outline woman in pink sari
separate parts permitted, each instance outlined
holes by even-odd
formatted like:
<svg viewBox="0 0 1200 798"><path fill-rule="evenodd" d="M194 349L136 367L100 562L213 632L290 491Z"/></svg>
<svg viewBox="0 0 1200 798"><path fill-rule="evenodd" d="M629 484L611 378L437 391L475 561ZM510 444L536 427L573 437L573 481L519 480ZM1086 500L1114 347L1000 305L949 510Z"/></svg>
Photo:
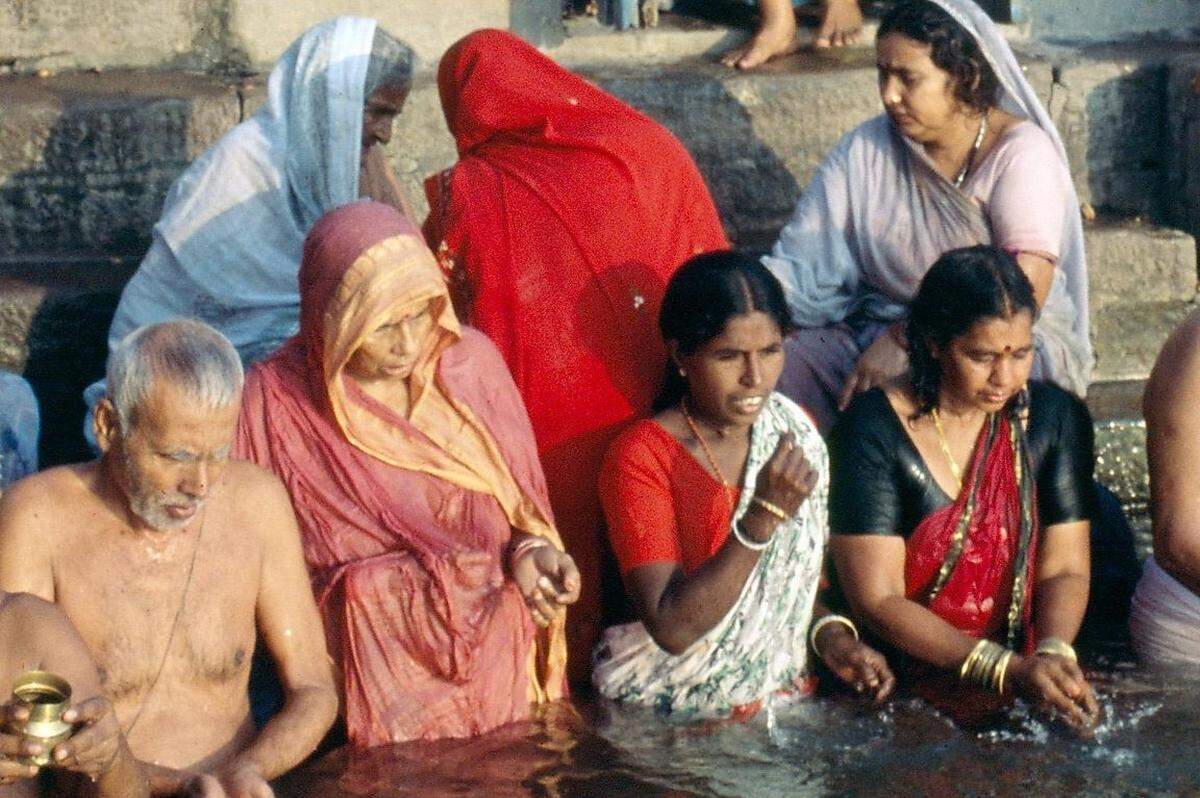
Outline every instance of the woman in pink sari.
<svg viewBox="0 0 1200 798"><path fill-rule="evenodd" d="M529 716L531 704L565 695L564 606L578 597L579 575L555 532L529 420L502 360L486 336L458 325L439 268L417 230L394 209L376 202L357 202L328 213L308 233L300 275L301 321L299 334L248 374L235 454L275 471L288 487L301 528L305 554L342 686L349 737L360 747L414 739L472 736Z"/></svg>

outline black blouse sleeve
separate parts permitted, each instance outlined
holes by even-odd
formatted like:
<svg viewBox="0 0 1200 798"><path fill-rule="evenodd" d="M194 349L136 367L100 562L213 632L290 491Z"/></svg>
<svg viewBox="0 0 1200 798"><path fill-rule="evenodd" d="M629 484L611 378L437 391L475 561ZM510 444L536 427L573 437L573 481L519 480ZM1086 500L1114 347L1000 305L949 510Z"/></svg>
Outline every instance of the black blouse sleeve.
<svg viewBox="0 0 1200 798"><path fill-rule="evenodd" d="M873 389L857 397L836 422L828 440L831 474L829 505L830 528L833 534L858 534L901 535L901 500L896 472L896 451L894 412L881 389Z"/></svg>
<svg viewBox="0 0 1200 798"><path fill-rule="evenodd" d="M1028 436L1031 457L1037 471L1037 486L1039 519L1042 526L1094 519L1096 512L1096 496L1093 476L1094 458L1094 430L1090 414L1082 401L1064 390L1048 383L1031 383L1030 418Z"/></svg>

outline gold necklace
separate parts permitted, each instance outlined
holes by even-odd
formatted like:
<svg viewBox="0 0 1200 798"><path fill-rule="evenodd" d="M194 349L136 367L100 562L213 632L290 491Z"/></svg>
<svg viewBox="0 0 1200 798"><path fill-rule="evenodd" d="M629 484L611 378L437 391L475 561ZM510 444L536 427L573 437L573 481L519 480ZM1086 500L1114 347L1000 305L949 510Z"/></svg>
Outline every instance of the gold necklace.
<svg viewBox="0 0 1200 798"><path fill-rule="evenodd" d="M729 482L726 478L707 442L701 435L697 425L687 409L685 398L680 400L680 410L690 430L699 443L711 466L722 485L724 494L732 514L734 509L733 490Z"/></svg>
<svg viewBox="0 0 1200 798"><path fill-rule="evenodd" d="M932 417L937 433L940 446L944 454L960 491L962 487L962 472L960 467L950 450L947 439L942 426L938 409L934 407L931 412Z"/></svg>
<svg viewBox="0 0 1200 798"><path fill-rule="evenodd" d="M953 181L953 185L957 188L961 188L970 170L973 166L978 153L980 149L987 131L987 114L983 113L977 135L970 150L962 168Z"/></svg>

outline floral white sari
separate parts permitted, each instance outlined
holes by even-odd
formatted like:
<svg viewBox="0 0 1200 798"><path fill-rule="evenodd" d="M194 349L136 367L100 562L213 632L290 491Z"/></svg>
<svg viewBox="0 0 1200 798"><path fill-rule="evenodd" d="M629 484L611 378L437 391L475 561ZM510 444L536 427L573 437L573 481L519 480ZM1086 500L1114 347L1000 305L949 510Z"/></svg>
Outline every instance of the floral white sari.
<svg viewBox="0 0 1200 798"><path fill-rule="evenodd" d="M827 512L828 461L824 442L805 413L782 394L773 394L753 427L741 499L733 515L734 523L747 511L758 473L774 451L781 436L790 430L819 475L817 486L792 519L780 525L747 580L738 599L720 623L677 656L660 649L640 621L607 629L594 654L593 682L602 695L619 702L652 707L665 712L705 718L721 717L776 693L796 690L807 673L807 632L821 575L823 557L828 535Z"/></svg>

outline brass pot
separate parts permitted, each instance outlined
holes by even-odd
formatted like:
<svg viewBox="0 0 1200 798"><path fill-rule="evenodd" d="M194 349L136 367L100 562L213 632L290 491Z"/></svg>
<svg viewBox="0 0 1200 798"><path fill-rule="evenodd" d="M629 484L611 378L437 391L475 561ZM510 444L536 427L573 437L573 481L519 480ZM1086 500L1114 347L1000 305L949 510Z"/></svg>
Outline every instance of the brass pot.
<svg viewBox="0 0 1200 798"><path fill-rule="evenodd" d="M18 676L13 682L12 695L13 704L29 708L29 718L23 723L14 725L9 731L34 739L44 746L41 755L23 758L30 764L44 766L51 764L51 752L54 746L70 737L74 727L62 720L63 713L69 708L72 691L68 682L55 674L43 671L28 671Z"/></svg>

